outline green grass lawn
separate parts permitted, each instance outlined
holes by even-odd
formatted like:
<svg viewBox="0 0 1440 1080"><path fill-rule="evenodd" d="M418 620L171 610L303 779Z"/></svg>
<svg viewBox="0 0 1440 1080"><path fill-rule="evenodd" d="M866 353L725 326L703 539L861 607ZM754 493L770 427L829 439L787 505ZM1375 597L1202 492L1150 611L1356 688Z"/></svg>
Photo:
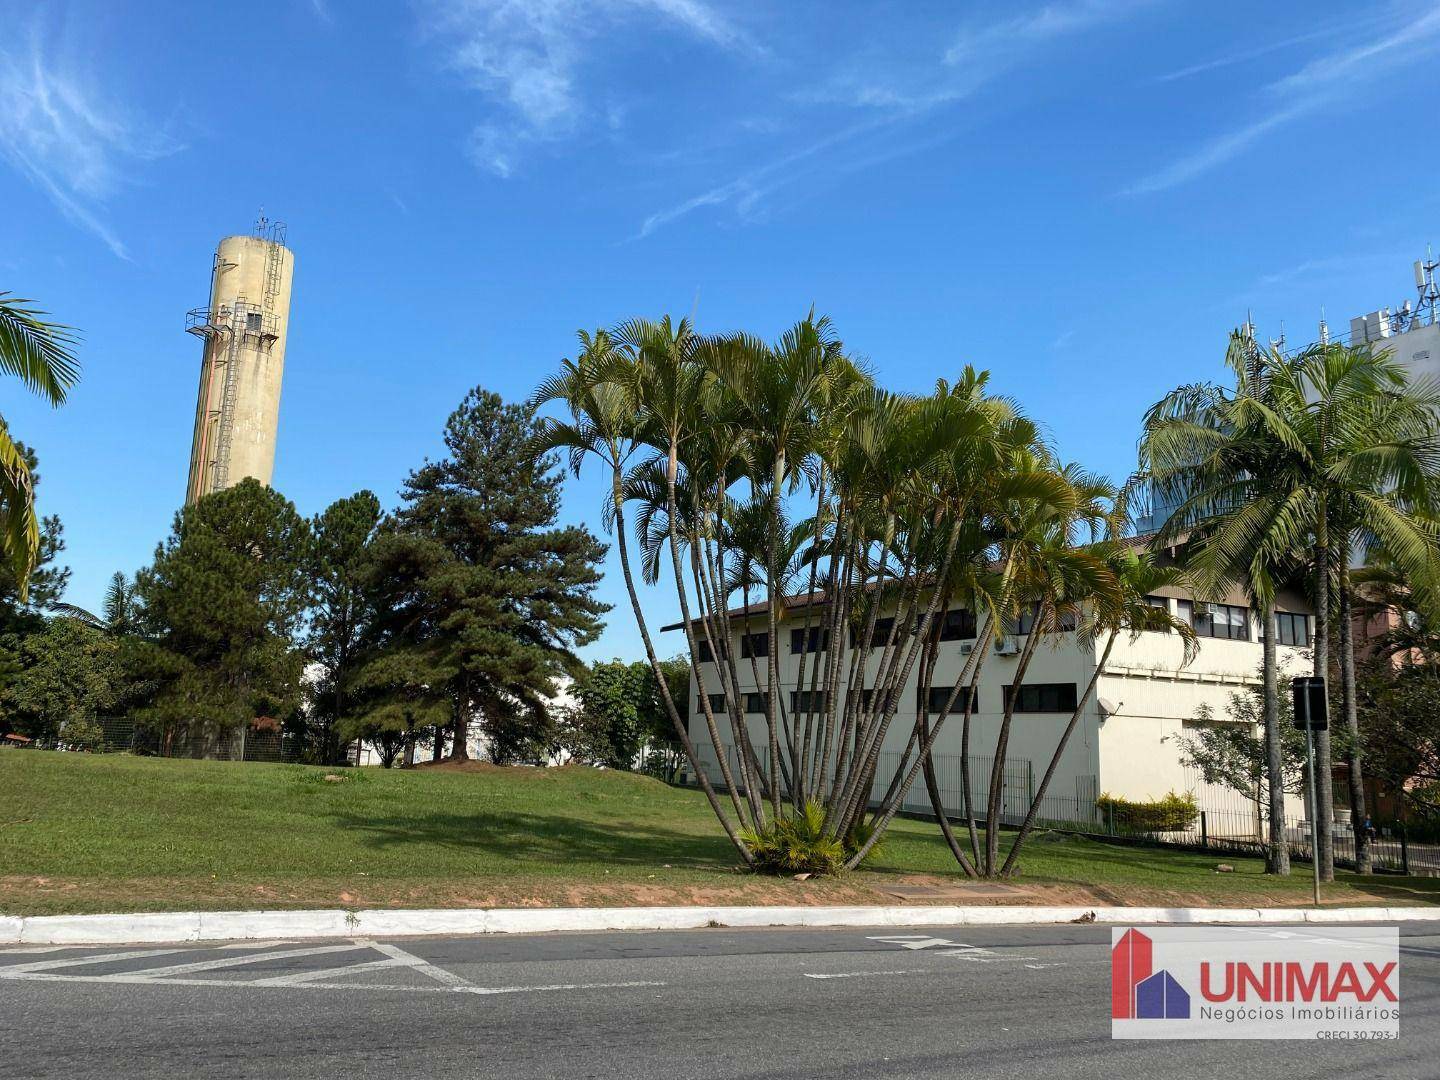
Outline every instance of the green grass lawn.
<svg viewBox="0 0 1440 1080"><path fill-rule="evenodd" d="M318 768L3 750L0 754L0 912L24 913L210 908L720 903L894 903L884 887L902 882L947 885L963 881L932 823L897 820L878 858L863 871L835 879L800 882L744 874L702 796L635 775L578 768L339 770L337 783ZM1022 903L1304 903L1310 885L1302 867L1287 881L1262 876L1259 860L1100 843L1051 835L1034 840L1022 855ZM1440 901L1439 882L1429 879L1343 875L1325 894L1332 903L1408 903ZM1236 872L1215 873L1223 858Z"/></svg>

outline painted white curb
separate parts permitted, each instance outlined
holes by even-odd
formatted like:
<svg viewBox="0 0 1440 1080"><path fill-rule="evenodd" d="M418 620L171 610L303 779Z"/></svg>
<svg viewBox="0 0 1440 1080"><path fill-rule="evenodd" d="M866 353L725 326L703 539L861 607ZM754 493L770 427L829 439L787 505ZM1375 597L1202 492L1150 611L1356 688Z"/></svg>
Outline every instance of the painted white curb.
<svg viewBox="0 0 1440 1080"><path fill-rule="evenodd" d="M345 910L151 913L20 917L0 915L0 944L89 945L297 938L340 938L496 934L622 930L678 930L716 926L744 928L797 926L814 927L970 926L1089 922L1125 924L1299 922L1320 923L1440 921L1440 907L1368 907L1304 909L982 906L763 907L718 906L522 909Z"/></svg>

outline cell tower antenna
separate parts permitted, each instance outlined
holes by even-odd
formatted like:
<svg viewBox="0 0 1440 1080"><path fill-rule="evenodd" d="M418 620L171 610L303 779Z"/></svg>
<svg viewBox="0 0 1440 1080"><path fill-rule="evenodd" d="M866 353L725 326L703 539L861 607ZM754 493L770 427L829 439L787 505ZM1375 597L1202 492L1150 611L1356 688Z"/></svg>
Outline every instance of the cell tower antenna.
<svg viewBox="0 0 1440 1080"><path fill-rule="evenodd" d="M1321 345L1328 345L1330 342L1330 333L1326 317L1326 312L1323 304L1321 310L1319 324L1319 335L1318 340Z"/></svg>
<svg viewBox="0 0 1440 1080"><path fill-rule="evenodd" d="M1440 288L1435 281L1435 271L1440 268L1440 262L1434 258L1431 245L1427 244L1426 258L1414 263L1414 274L1418 297L1415 318L1418 324L1422 313L1428 311L1428 323L1434 326L1437 320L1437 307L1440 307Z"/></svg>

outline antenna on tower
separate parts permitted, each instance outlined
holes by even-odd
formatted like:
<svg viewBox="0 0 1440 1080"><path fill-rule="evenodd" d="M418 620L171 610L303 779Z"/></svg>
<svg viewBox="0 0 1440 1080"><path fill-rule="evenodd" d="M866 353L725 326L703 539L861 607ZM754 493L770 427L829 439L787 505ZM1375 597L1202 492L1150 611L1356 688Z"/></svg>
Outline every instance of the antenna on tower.
<svg viewBox="0 0 1440 1080"><path fill-rule="evenodd" d="M1434 258L1431 247L1428 243L1426 257L1414 263L1414 275L1418 298L1415 314L1416 321L1420 321L1421 313L1428 311L1428 323L1433 326L1437 320L1437 306L1440 306L1440 288L1435 281L1435 271L1440 268L1440 262Z"/></svg>
<svg viewBox="0 0 1440 1080"><path fill-rule="evenodd" d="M1322 304L1319 323L1319 333L1318 337L1320 345L1328 345L1330 342L1330 333L1326 317L1325 308Z"/></svg>

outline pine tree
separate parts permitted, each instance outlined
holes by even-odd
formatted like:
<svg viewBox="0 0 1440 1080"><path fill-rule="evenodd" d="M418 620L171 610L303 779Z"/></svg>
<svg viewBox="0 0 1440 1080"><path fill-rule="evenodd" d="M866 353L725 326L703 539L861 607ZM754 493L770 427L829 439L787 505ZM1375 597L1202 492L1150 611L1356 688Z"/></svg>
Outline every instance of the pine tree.
<svg viewBox="0 0 1440 1080"><path fill-rule="evenodd" d="M176 514L171 535L157 550L153 565L137 576L137 591L143 603L143 625L149 640L136 659L156 687L138 716L170 733L180 730L204 737L211 752L222 734L261 715L283 717L298 708L303 657L295 643L305 608L309 529L292 504L280 494L249 477L233 487L204 497Z"/></svg>
<svg viewBox="0 0 1440 1080"><path fill-rule="evenodd" d="M516 724L548 727L549 703L557 678L583 669L573 650L597 638L607 606L593 596L606 547L584 527L557 527L561 480L554 456L534 457L531 446L536 427L532 408L504 403L499 396L476 387L449 418L445 430L446 456L412 471L402 490L402 505L376 542L370 576L380 617L379 634L388 648L403 650L412 661L412 682L447 687L452 713L454 756L464 758L470 719L477 712L508 754L517 748Z"/></svg>
<svg viewBox="0 0 1440 1080"><path fill-rule="evenodd" d="M307 653L323 672L313 695L313 710L322 723L317 753L323 763L331 763L337 755L333 729L346 717L358 654L373 622L373 607L364 585L366 564L381 514L379 501L371 491L365 490L335 502L311 521L312 544L309 570L311 593Z"/></svg>

